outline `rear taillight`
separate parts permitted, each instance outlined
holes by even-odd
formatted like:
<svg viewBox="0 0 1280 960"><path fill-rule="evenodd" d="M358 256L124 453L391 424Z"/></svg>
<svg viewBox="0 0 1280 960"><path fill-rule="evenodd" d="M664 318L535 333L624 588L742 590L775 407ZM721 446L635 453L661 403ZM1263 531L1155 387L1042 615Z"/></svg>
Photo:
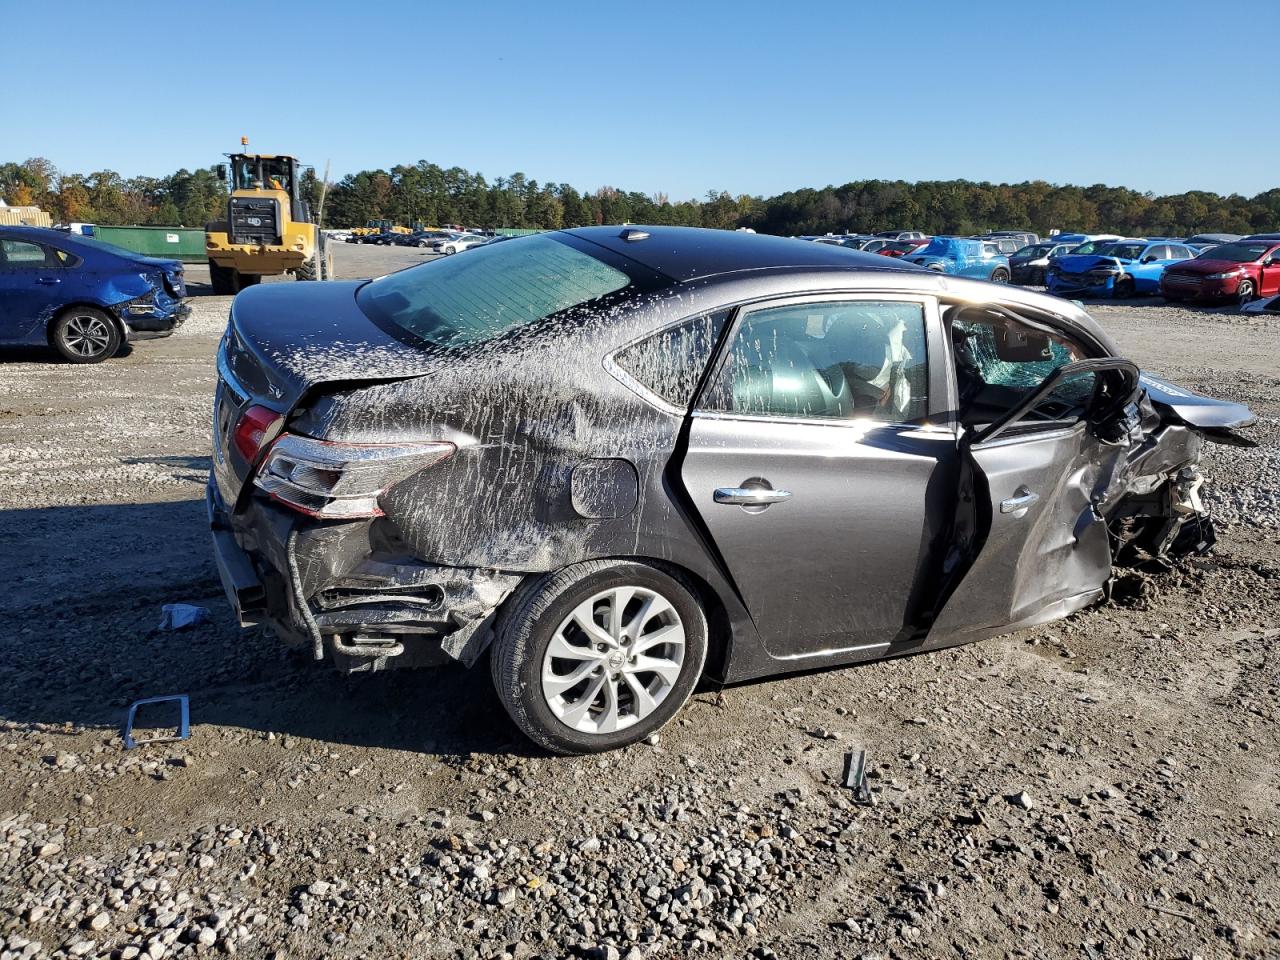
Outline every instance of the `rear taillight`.
<svg viewBox="0 0 1280 960"><path fill-rule="evenodd" d="M233 435L233 442L237 450L248 463L252 464L266 443L273 438L283 420L281 414L262 406L255 405L247 408L243 413L237 423Z"/></svg>
<svg viewBox="0 0 1280 960"><path fill-rule="evenodd" d="M434 442L393 444L359 444L324 441L285 433L271 447L255 479L255 484L278 501L310 516L325 519L350 519L382 516L377 499L390 488L408 477L449 457L457 448L450 442Z"/></svg>

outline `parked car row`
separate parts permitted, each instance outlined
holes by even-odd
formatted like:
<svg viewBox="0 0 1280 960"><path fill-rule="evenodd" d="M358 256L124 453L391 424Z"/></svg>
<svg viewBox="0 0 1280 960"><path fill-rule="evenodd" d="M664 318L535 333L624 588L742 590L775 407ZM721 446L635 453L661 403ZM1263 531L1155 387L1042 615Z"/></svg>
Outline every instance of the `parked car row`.
<svg viewBox="0 0 1280 960"><path fill-rule="evenodd" d="M437 230L426 230L409 233L400 233L389 231L360 235L349 235L347 242L361 244L414 247L432 250L440 254L449 255L489 242L495 238L489 236L467 231Z"/></svg>
<svg viewBox="0 0 1280 960"><path fill-rule="evenodd" d="M1171 264L1195 257L1198 252L1184 244L1138 239L1111 241L1091 253L1072 252L1051 261L1046 270L1046 285L1050 293L1071 297L1085 296L1126 298L1141 293L1159 293L1162 272Z"/></svg>
<svg viewBox="0 0 1280 960"><path fill-rule="evenodd" d="M1058 234L1042 241L1034 232L997 230L977 237L926 237L910 231L888 231L879 235L831 234L800 239L893 257L943 273L1007 283L1047 287L1051 293L1068 298L1087 297L1125 298L1143 294L1159 294L1171 301L1216 302L1234 300L1243 303L1280 294L1280 234L1263 234L1247 237L1229 234L1198 234L1185 239L1165 237L1126 238L1113 234Z"/></svg>

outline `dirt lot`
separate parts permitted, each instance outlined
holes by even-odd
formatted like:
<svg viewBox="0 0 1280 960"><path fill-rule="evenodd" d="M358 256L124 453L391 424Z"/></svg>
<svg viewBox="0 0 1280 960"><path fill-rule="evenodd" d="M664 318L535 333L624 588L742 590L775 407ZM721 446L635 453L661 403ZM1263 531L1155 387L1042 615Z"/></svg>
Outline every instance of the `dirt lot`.
<svg viewBox="0 0 1280 960"><path fill-rule="evenodd" d="M1280 955L1277 693L1280 688L1280 428L1280 321L1137 302L1094 309L1133 359L1182 383L1253 405L1259 449L1213 448L1207 464L1222 537L1216 553L1141 585L1144 598L1089 610L1065 622L942 653L701 693L658 741L603 758L555 759L532 752L505 718L483 670L344 678L283 654L268 635L234 630L210 560L202 503L214 353L229 301L202 295L190 322L171 340L139 344L130 356L85 370L33 353L0 355L0 553L11 588L0 593L0 717L0 957L157 957L235 952L252 957L679 957L691 952L734 957L1259 957ZM188 742L122 752L117 732L125 704L140 696L189 692L194 733ZM838 784L844 752L857 744L870 752L876 804L860 808ZM417 251L341 247L337 266L344 276L370 275L422 257ZM213 621L182 633L158 630L162 604L207 605Z"/></svg>

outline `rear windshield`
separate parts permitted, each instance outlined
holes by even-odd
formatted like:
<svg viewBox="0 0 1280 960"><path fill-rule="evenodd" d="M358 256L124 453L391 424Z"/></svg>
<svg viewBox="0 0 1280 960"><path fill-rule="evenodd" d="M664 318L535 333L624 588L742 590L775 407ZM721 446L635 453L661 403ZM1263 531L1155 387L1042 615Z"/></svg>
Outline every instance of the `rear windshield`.
<svg viewBox="0 0 1280 960"><path fill-rule="evenodd" d="M363 311L377 323L395 326L426 342L440 346L464 346L492 339L561 311L597 299L626 287L631 281L625 273L550 236L530 236L515 241L478 247L462 255L443 258L374 280L359 289L356 300Z"/></svg>

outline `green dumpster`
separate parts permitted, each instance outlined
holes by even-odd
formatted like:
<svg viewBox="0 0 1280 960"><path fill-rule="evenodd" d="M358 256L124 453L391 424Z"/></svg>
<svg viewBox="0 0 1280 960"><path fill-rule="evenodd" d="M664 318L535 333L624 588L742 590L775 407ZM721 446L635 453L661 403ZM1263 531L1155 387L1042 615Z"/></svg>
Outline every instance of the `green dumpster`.
<svg viewBox="0 0 1280 960"><path fill-rule="evenodd" d="M92 237L144 255L174 259L192 263L202 263L206 261L205 234L203 228L170 227L166 226L116 226L94 225Z"/></svg>

